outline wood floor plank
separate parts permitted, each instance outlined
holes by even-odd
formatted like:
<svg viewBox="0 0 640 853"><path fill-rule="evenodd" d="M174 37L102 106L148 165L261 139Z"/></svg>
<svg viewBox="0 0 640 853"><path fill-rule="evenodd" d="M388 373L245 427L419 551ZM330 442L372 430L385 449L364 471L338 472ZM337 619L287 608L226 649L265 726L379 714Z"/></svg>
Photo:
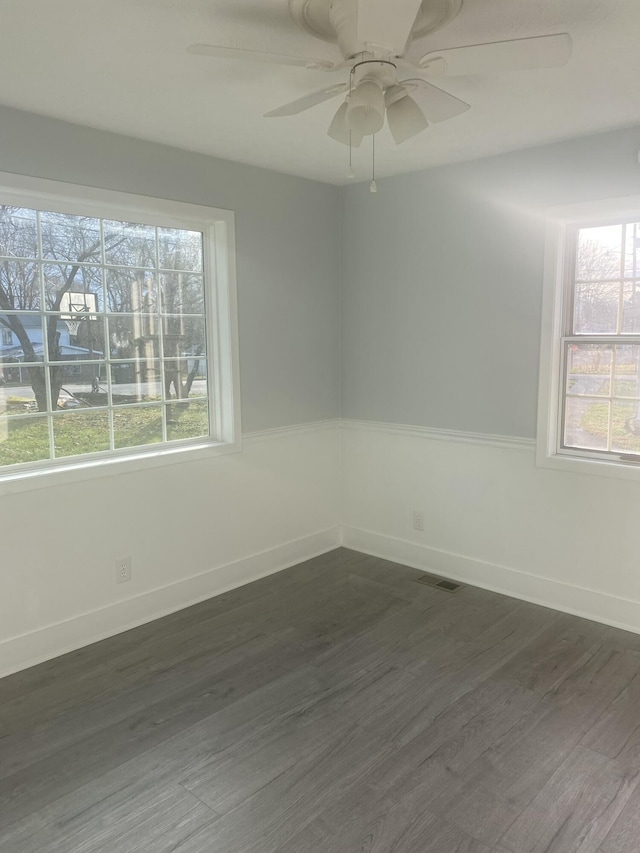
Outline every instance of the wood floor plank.
<svg viewBox="0 0 640 853"><path fill-rule="evenodd" d="M640 847L640 785L633 792L621 813L600 846L598 853L636 853Z"/></svg>
<svg viewBox="0 0 640 853"><path fill-rule="evenodd" d="M558 686L593 648L604 643L605 626L583 620L578 621L571 617L558 616L552 625L515 655L502 667L494 673L497 678L515 680L524 687L544 694Z"/></svg>
<svg viewBox="0 0 640 853"><path fill-rule="evenodd" d="M259 736L251 738L239 745L232 744L227 750L193 772L180 778L181 783L219 813L225 813L312 752L320 750L331 733L357 724L364 707L373 707L385 702L389 696L404 690L411 677L405 672L382 667L380 671L366 672L350 683L330 688L313 700L300 703L270 727L263 729ZM376 739L369 733L371 741Z"/></svg>
<svg viewBox="0 0 640 853"><path fill-rule="evenodd" d="M509 682L490 682L470 690L434 717L418 715L419 724L405 725L404 730L408 734L401 737L391 758L379 763L372 772L369 782L375 788L382 791L404 791L419 787L424 801L431 803L434 799L464 780L467 768L495 742L511 730L530 709L541 701L533 693ZM380 737L387 734L388 728L372 725L373 718L371 713L361 721ZM385 712L383 707L379 720ZM410 707L415 705L409 700Z"/></svg>
<svg viewBox="0 0 640 853"><path fill-rule="evenodd" d="M638 661L635 655L603 647L560 685L557 690L544 697L509 731L468 767L464 778L451 788L445 791L431 803L431 809L488 845L496 844L551 777L610 702L638 672Z"/></svg>
<svg viewBox="0 0 640 853"><path fill-rule="evenodd" d="M478 853L491 853L490 848L429 812L420 791L411 791L399 801L389 800L364 784L354 788L322 812L278 849L278 853L352 853L357 850L372 853Z"/></svg>
<svg viewBox="0 0 640 853"><path fill-rule="evenodd" d="M581 744L611 758L623 758L628 764L633 764L640 759L640 718L638 712L640 705L640 675L638 675L630 683L613 701L583 738Z"/></svg>
<svg viewBox="0 0 640 853"><path fill-rule="evenodd" d="M516 853L596 853L640 781L640 771L630 772L614 761L579 745L571 753L503 837L501 843Z"/></svg>
<svg viewBox="0 0 640 853"><path fill-rule="evenodd" d="M0 851L10 853L320 853L539 853L543 850L638 853L640 794L632 784L640 768L640 729L634 724L640 691L640 639L630 634L471 587L452 597L414 582L420 572L343 549L338 550L165 618L0 681ZM539 813L550 815L538 833Z"/></svg>
<svg viewBox="0 0 640 853"><path fill-rule="evenodd" d="M132 853L149 845L159 853L167 853L199 831L205 831L218 819L214 813L176 783L159 787L147 778L89 802L81 795L69 797L64 803L64 811L57 807L49 807L38 814L36 818L18 822L0 836L1 848L8 853L35 853L41 851L48 853L105 853L112 851L126 851Z"/></svg>
<svg viewBox="0 0 640 853"><path fill-rule="evenodd" d="M41 760L0 781L0 827L20 817L91 780L96 775L97 767L103 773L164 742L260 686L295 668L304 660L304 646L292 642L292 633L273 636L270 642L257 643L251 656L247 655L240 669L237 664L194 685L188 689L161 702L148 706L142 711L81 738Z"/></svg>
<svg viewBox="0 0 640 853"><path fill-rule="evenodd" d="M364 785L369 769L381 753L390 753L392 748L353 724L347 728L329 731L321 744L305 755L298 753L285 769L275 775L264 785L255 788L248 797L222 816L215 825L177 849L182 853L194 853L203 849L208 842L211 849L232 853L272 853L286 845L296 834L317 817L320 812L343 800L349 790ZM205 784L198 787L196 792L206 801L218 801L219 788L213 789Z"/></svg>

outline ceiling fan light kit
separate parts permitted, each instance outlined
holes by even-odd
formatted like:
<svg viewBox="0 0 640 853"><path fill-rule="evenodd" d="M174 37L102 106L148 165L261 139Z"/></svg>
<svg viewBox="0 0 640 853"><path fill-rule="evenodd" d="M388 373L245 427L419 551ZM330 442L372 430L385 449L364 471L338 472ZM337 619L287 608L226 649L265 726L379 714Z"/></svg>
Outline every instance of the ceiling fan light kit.
<svg viewBox="0 0 640 853"><path fill-rule="evenodd" d="M403 87L398 87L402 92L391 100L387 99L387 119L390 131L396 144L399 145L420 133L427 128L428 123L422 111L414 99L406 93Z"/></svg>
<svg viewBox="0 0 640 853"><path fill-rule="evenodd" d="M350 148L360 147L364 136L373 136L381 130L386 117L394 142L401 144L423 132L430 123L448 120L468 110L470 105L428 81L425 77L448 78L464 75L496 73L558 67L567 63L571 55L571 37L566 33L470 45L429 52L417 57L409 56L414 42L452 21L462 10L464 0L289 0L289 10L293 22L316 38L337 45L342 56L341 62L315 57L276 54L205 44L190 45L190 53L225 59L235 59L303 68L327 72L348 72L349 79L314 92L267 113L267 117L293 116L342 94L347 96L331 122L327 135ZM398 68L410 70L415 75L403 80L398 77Z"/></svg>
<svg viewBox="0 0 640 853"><path fill-rule="evenodd" d="M349 125L347 119L348 103L344 102L339 108L334 117L328 131L328 135L335 140L347 146L354 148L359 148L362 142L363 134L357 134Z"/></svg>

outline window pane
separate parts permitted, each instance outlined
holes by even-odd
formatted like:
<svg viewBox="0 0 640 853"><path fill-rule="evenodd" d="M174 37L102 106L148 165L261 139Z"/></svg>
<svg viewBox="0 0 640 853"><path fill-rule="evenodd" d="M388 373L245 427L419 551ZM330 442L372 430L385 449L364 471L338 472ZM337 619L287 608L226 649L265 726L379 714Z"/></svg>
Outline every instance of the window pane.
<svg viewBox="0 0 640 853"><path fill-rule="evenodd" d="M622 332L640 334L640 281L635 280L626 282L624 286Z"/></svg>
<svg viewBox="0 0 640 853"><path fill-rule="evenodd" d="M102 262L102 245L100 221L93 218L50 212L42 212L40 216L43 257L51 259L75 262Z"/></svg>
<svg viewBox="0 0 640 853"><path fill-rule="evenodd" d="M157 312L157 285L154 273L144 270L133 270L124 268L106 269L105 275L107 310L116 313L145 313L150 314Z"/></svg>
<svg viewBox="0 0 640 853"><path fill-rule="evenodd" d="M205 436L209 434L208 402L199 400L195 402L171 402L166 405L167 429L167 440L177 440Z"/></svg>
<svg viewBox="0 0 640 853"><path fill-rule="evenodd" d="M44 379L44 369L42 365L29 365L22 362L13 362L9 360L0 360L0 401L4 400L7 405L11 404L12 414L16 414L19 409L32 413L38 410L34 389L36 385L42 392L43 411L47 411Z"/></svg>
<svg viewBox="0 0 640 853"><path fill-rule="evenodd" d="M138 362L133 361L115 363L111 364L112 386L112 398L114 406L128 405L134 402L148 402L162 399L162 386L159 362Z"/></svg>
<svg viewBox="0 0 640 853"><path fill-rule="evenodd" d="M52 416L53 421L55 456L59 458L108 450L110 446L109 412L102 410L95 411L86 409L79 411L58 412Z"/></svg>
<svg viewBox="0 0 640 853"><path fill-rule="evenodd" d="M608 442L609 414L609 400L590 400L568 397L565 406L564 443L568 447L583 448L607 451Z"/></svg>
<svg viewBox="0 0 640 853"><path fill-rule="evenodd" d="M162 269L173 270L184 270L198 272L202 271L203 266L202 261L202 236L201 232L195 232L178 229L158 228L159 265Z"/></svg>
<svg viewBox="0 0 640 853"><path fill-rule="evenodd" d="M2 329L2 336L0 340L0 360L7 362L29 362L33 363L42 360L44 352L43 342L44 338L41 314L37 313L22 313L6 312L0 314L0 329Z"/></svg>
<svg viewBox="0 0 640 853"><path fill-rule="evenodd" d="M38 258L37 223L37 216L36 211L29 209L0 205L0 256L27 258Z"/></svg>
<svg viewBox="0 0 640 853"><path fill-rule="evenodd" d="M50 453L48 420L46 415L34 416L16 416L12 414L0 414L0 466L46 460L49 459Z"/></svg>
<svg viewBox="0 0 640 853"><path fill-rule="evenodd" d="M627 401L613 400L612 425L611 450L623 453L640 453L640 403L631 403Z"/></svg>
<svg viewBox="0 0 640 853"><path fill-rule="evenodd" d="M623 345L615 347L616 364L615 373L615 377L614 396L629 397L640 397L640 372L639 368L640 356L640 346L634 345Z"/></svg>
<svg viewBox="0 0 640 853"><path fill-rule="evenodd" d="M625 253L625 277L629 277L636 278L640 276L640 224L634 223L626 224Z"/></svg>
<svg viewBox="0 0 640 853"><path fill-rule="evenodd" d="M112 359L136 359L142 361L147 361L159 358L158 320L156 315L110 315L108 319L109 341L110 354Z"/></svg>
<svg viewBox="0 0 640 853"><path fill-rule="evenodd" d="M204 314L204 295L203 276L187 273L161 273L162 312L166 314Z"/></svg>
<svg viewBox="0 0 640 853"><path fill-rule="evenodd" d="M185 399L190 397L207 395L206 369L206 359L199 357L191 357L187 358L167 359L163 362L165 382L165 398Z"/></svg>
<svg viewBox="0 0 640 853"><path fill-rule="evenodd" d="M162 441L163 432L162 427L162 405L156 406L139 407L133 406L114 410L114 432L115 448L121 448L134 447L157 443Z"/></svg>
<svg viewBox="0 0 640 853"><path fill-rule="evenodd" d="M199 397L205 397L208 395L207 380L207 367L205 358L189 358L186 365L188 370L185 396L190 398Z"/></svg>
<svg viewBox="0 0 640 853"><path fill-rule="evenodd" d="M574 334L615 334L617 331L620 295L620 282L590 282L576 285L574 329Z"/></svg>
<svg viewBox="0 0 640 853"><path fill-rule="evenodd" d="M179 316L164 317L162 322L163 326L163 345L165 357L180 356L194 356L203 355L206 351L205 323L203 318Z"/></svg>
<svg viewBox="0 0 640 853"><path fill-rule="evenodd" d="M62 409L67 410L80 408L101 406L107 404L107 393L104 378L106 374L106 362L99 361L92 363L60 364L49 368L50 383L53 409Z"/></svg>
<svg viewBox="0 0 640 853"><path fill-rule="evenodd" d="M609 395L611 374L613 359L613 347L609 345L591 344L572 344L568 346L567 363L567 393L574 395Z"/></svg>
<svg viewBox="0 0 640 853"><path fill-rule="evenodd" d="M0 261L0 291L4 298L6 310L19 310L38 311L41 306L41 290L38 264L26 261L11 261L4 259Z"/></svg>
<svg viewBox="0 0 640 853"><path fill-rule="evenodd" d="M612 451L627 453L640 453L640 404L624 401L614 400L612 414L612 434L611 447Z"/></svg>
<svg viewBox="0 0 640 853"><path fill-rule="evenodd" d="M75 315L65 319L61 316L56 314L46 314L45 318L48 347L48 356L51 361L96 361L103 360L105 356L104 323L103 317L95 314Z"/></svg>
<svg viewBox="0 0 640 853"><path fill-rule="evenodd" d="M612 421L611 450L621 453L640 453L640 415L639 404L620 400L613 400Z"/></svg>
<svg viewBox="0 0 640 853"><path fill-rule="evenodd" d="M135 267L153 267L157 266L156 247L156 229L152 226L108 220L104 220L104 229L105 263L111 265Z"/></svg>
<svg viewBox="0 0 640 853"><path fill-rule="evenodd" d="M621 253L623 230L623 225L612 225L579 229L578 241L576 279L581 280L598 280L614 278L621 278Z"/></svg>
<svg viewBox="0 0 640 853"><path fill-rule="evenodd" d="M46 306L49 311L59 311L70 315L86 312L102 312L104 308L102 273L100 269L95 267L46 264L43 268Z"/></svg>

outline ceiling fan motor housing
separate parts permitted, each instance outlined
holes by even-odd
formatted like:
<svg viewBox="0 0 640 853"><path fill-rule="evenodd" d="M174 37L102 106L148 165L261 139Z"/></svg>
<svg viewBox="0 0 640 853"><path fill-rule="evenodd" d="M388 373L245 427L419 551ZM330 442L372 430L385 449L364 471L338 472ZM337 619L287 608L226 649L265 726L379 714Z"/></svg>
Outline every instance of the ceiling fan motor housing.
<svg viewBox="0 0 640 853"><path fill-rule="evenodd" d="M380 22L381 14L386 13L393 21L395 0L351 0L289 0L290 13L294 21L315 37L337 44L344 58L351 59L364 52L370 53L377 57L402 56L413 39L419 38L451 21L461 11L463 0L423 0L408 41L401 43L392 37L386 38L378 33L391 36L394 26L378 28L373 40L367 39L367 18Z"/></svg>

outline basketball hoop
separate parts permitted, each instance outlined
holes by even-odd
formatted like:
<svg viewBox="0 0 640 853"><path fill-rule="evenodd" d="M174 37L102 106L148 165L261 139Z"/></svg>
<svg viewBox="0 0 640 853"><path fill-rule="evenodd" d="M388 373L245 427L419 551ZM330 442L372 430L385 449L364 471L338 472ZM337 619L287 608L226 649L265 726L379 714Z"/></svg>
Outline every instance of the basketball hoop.
<svg viewBox="0 0 640 853"><path fill-rule="evenodd" d="M97 309L97 299L96 295L92 293L69 291L63 294L60 303L61 318L65 323L71 336L77 335L80 324L83 319L90 319L95 316Z"/></svg>
<svg viewBox="0 0 640 853"><path fill-rule="evenodd" d="M76 336L81 322L79 319L71 319L65 316L64 321L68 329L71 336Z"/></svg>

